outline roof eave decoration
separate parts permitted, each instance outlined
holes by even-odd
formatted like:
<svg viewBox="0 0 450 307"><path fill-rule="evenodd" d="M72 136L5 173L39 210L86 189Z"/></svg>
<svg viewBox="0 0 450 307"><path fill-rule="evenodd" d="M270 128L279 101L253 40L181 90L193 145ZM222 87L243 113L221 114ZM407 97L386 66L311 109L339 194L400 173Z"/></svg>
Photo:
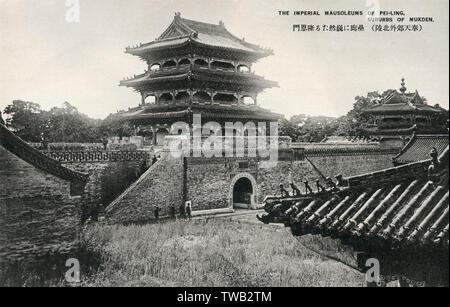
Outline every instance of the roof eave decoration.
<svg viewBox="0 0 450 307"><path fill-rule="evenodd" d="M243 39L238 38L227 30L222 22L217 25L199 22L182 18L180 13L176 13L174 19L167 29L155 40L148 43L131 46L126 48L125 52L130 54L139 56L144 59L147 52L168 48L173 48L182 46L191 43L213 48L226 49L232 50L237 52L250 53L260 58L272 55L274 54L272 49L261 47L247 42ZM203 42L201 38L202 34L205 29L209 32L208 35L213 36L218 36L226 38L242 46L243 48L228 46L214 45Z"/></svg>
<svg viewBox="0 0 450 307"><path fill-rule="evenodd" d="M359 250L398 251L422 248L448 252L449 241L448 224L448 203L449 199L448 182L449 177L448 162L449 146L440 155L433 149L430 154L430 159L344 179L337 175L338 184L327 178L324 183L316 182L317 192L313 192L309 184L305 181L306 194L302 194L297 187L292 187L292 194L297 190L300 195L292 196L280 184L281 196L265 197L265 209L267 214L257 216L261 221L267 223L280 222L290 227L294 235L317 234L340 239L346 244L351 245Z"/></svg>
<svg viewBox="0 0 450 307"><path fill-rule="evenodd" d="M282 115L256 105L243 105L199 104L193 103L188 104L186 103L182 106L189 106L192 112L200 112L204 116L214 118L236 118L269 119L278 120L284 117ZM175 108L170 109L163 105L152 105L154 106L149 106L131 109L127 112L115 114L113 120L129 120L148 119L177 118L185 116L189 114L189 111L176 109L177 105L171 106ZM229 107L239 108L236 112L230 113ZM250 111L252 113L245 113Z"/></svg>
<svg viewBox="0 0 450 307"><path fill-rule="evenodd" d="M260 84L266 88L270 88L279 87L278 82L265 79L260 76L252 74L237 74L233 72L228 73L224 72L202 71L198 71L194 69L190 69L181 73L180 74L177 70L174 75L162 75L145 73L140 75L135 75L125 80L120 81L119 86L136 87L148 84L167 81L188 80L211 81L215 81L214 78L222 82L225 78L233 79L237 78L244 82L246 80L250 83Z"/></svg>

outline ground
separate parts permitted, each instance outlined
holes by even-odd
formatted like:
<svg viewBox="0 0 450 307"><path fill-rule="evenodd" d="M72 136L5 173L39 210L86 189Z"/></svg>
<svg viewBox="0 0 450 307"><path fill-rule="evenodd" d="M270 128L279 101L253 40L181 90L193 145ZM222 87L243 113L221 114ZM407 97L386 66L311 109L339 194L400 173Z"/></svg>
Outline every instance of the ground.
<svg viewBox="0 0 450 307"><path fill-rule="evenodd" d="M89 225L84 231L83 248L99 258L99 266L89 272L83 270L86 266L81 259L81 286L256 286L261 287L296 286L364 286L364 275L339 261L331 260L315 252L325 253L338 258L349 264L355 264L350 251L337 242L325 238L309 236L297 240L287 229L279 225L265 225L258 221L254 212L216 218L198 218L191 220L180 220L154 224L125 226L98 224ZM47 285L65 285L63 279L46 281Z"/></svg>

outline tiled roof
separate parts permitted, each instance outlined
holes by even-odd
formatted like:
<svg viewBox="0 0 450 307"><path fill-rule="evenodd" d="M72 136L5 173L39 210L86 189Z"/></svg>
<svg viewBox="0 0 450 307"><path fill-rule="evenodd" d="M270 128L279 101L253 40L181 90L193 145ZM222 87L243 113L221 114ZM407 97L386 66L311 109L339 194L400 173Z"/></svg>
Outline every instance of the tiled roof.
<svg viewBox="0 0 450 307"><path fill-rule="evenodd" d="M191 42L195 44L219 48L224 48L248 53L257 54L261 57L273 54L272 50L262 48L256 45L247 42L243 39L238 38L229 32L225 27L223 23L217 25L186 19L176 15L172 23L159 38L149 43L142 44L134 48L126 48L128 53L136 55L141 55L151 51L171 47L178 47Z"/></svg>
<svg viewBox="0 0 450 307"><path fill-rule="evenodd" d="M403 103L420 104L424 104L423 100L420 96L417 90L415 92L411 93L402 93L395 90L389 93L384 97L381 103L384 104L396 104Z"/></svg>
<svg viewBox="0 0 450 307"><path fill-rule="evenodd" d="M170 118L182 118L186 117L189 113L187 109L180 111L155 112L147 112L146 113L144 109L140 109L142 110L128 112L119 114L117 114L118 118L130 120L131 119L149 119Z"/></svg>
<svg viewBox="0 0 450 307"><path fill-rule="evenodd" d="M384 97L380 103L380 104L366 110L363 112L370 114L376 114L380 113L387 114L402 112L403 113L415 113L419 112L432 113L441 113L446 111L439 107L430 106L424 102L417 91L413 93L401 93L395 90L393 90Z"/></svg>
<svg viewBox="0 0 450 307"><path fill-rule="evenodd" d="M373 114L380 113L395 113L402 112L406 113L411 112L419 112L438 113L442 113L443 111L442 109L436 108L432 106L424 104L420 105L412 105L408 103L401 103L397 104L383 104L377 105L365 111L367 113Z"/></svg>
<svg viewBox="0 0 450 307"><path fill-rule="evenodd" d="M65 180L85 183L88 179L88 175L83 173L77 172L62 166L60 162L48 157L27 143L10 131L2 124L0 124L0 145L23 160L38 168Z"/></svg>
<svg viewBox="0 0 450 307"><path fill-rule="evenodd" d="M262 77L255 74L232 72L195 69L195 67L189 67L184 69L165 71L154 73L149 73L136 76L128 80L124 80L120 82L120 86L134 87L154 83L181 80L216 81L214 82L228 83L249 84L258 84L264 87L278 87L278 83L273 81L267 80Z"/></svg>
<svg viewBox="0 0 450 307"><path fill-rule="evenodd" d="M437 161L427 160L341 180L339 186L330 183L329 189L320 188L320 192L303 195L299 197L282 198L278 196L267 197L265 201L266 215L257 216L264 223L281 222L290 227L294 235L317 234L341 239L344 243L352 246L359 250L401 250L411 248L434 248L448 251L449 239L448 145Z"/></svg>
<svg viewBox="0 0 450 307"><path fill-rule="evenodd" d="M207 118L226 118L267 119L272 119L277 120L283 116L279 114L274 113L269 110L253 105L249 106L245 105L231 105L209 104L202 104L177 103L173 104L157 104L136 109L130 110L129 112L121 113L114 115L118 119L152 119L175 118L179 118L187 116L189 112L194 113L198 113Z"/></svg>
<svg viewBox="0 0 450 307"><path fill-rule="evenodd" d="M424 160L428 158L430 152L430 148L436 148L438 154L441 154L449 144L449 138L448 134L439 134L435 135L414 135L397 156L393 158L395 164L404 164Z"/></svg>
<svg viewBox="0 0 450 307"><path fill-rule="evenodd" d="M190 75L186 72L179 72L175 71L172 75L155 76L148 74L144 74L136 76L131 79L127 80L122 80L120 83L121 86L134 87L146 84L162 82L182 80L188 80L189 76Z"/></svg>

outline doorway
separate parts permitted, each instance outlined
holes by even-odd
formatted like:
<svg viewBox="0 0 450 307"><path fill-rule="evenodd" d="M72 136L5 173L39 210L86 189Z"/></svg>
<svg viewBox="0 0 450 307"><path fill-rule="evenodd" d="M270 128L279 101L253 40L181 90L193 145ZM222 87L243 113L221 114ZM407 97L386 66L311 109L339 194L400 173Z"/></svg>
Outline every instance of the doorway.
<svg viewBox="0 0 450 307"><path fill-rule="evenodd" d="M238 179L234 185L233 190L233 197L232 199L234 208L246 208L246 209L250 208L252 200L253 188L252 183L248 178L244 177L243 177L239 179Z"/></svg>

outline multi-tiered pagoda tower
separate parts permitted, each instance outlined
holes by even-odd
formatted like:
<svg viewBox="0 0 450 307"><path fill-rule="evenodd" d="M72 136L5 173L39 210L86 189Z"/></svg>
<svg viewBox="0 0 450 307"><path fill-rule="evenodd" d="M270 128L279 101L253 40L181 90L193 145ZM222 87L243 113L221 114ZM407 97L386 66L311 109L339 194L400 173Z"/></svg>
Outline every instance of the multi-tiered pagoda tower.
<svg viewBox="0 0 450 307"><path fill-rule="evenodd" d="M414 92L407 92L406 84L403 78L399 91L395 90L389 91L379 104L373 107L364 110L364 113L370 115L372 119L372 123L365 129L365 133L369 136L376 138L388 145L403 147L410 138L415 134L438 134L447 133L448 111L442 108L438 105L433 106L429 105L419 94L417 90Z"/></svg>
<svg viewBox="0 0 450 307"><path fill-rule="evenodd" d="M268 122L278 120L281 116L258 106L257 97L264 89L278 86L276 82L267 80L252 71L252 64L260 59L273 54L272 50L262 48L238 38L226 30L223 21L216 25L181 18L180 13L176 13L173 21L160 37L149 43L126 48L126 53L137 56L148 64L148 70L144 73L122 81L119 85L130 87L141 94L141 102L139 106L121 114L120 118L128 121L137 127L141 134L153 135L154 144L162 144L164 137L169 131L171 124L180 121L192 123L193 114L201 114L203 123L213 121L221 123L238 121L245 122Z"/></svg>

